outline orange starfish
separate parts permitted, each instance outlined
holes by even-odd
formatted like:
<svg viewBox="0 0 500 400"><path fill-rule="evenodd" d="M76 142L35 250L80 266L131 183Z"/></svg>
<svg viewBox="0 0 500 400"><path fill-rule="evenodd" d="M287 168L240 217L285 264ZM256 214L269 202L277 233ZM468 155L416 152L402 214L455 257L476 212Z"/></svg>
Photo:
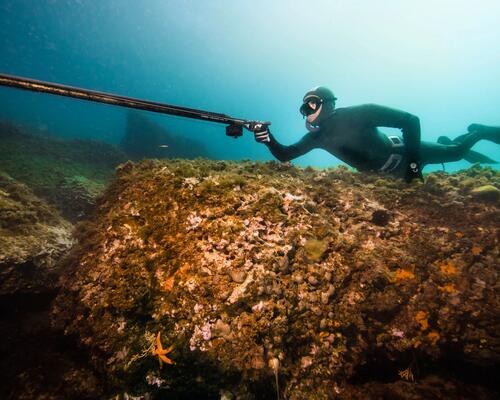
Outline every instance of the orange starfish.
<svg viewBox="0 0 500 400"><path fill-rule="evenodd" d="M153 355L157 355L159 359L160 367L161 369L162 367L164 362L168 364L175 364L175 362L167 357L166 354L170 353L173 349L174 346L172 345L166 349L163 349L160 338L160 330L157 335L156 346L156 347L153 351Z"/></svg>

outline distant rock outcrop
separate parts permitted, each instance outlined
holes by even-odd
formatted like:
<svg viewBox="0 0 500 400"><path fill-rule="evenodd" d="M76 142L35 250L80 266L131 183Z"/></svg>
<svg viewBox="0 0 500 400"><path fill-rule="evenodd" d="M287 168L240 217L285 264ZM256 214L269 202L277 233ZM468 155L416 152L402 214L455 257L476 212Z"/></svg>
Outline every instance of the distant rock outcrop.
<svg viewBox="0 0 500 400"><path fill-rule="evenodd" d="M209 158L210 156L207 150L203 144L195 140L168 132L166 129L149 120L137 112L131 111L127 113L127 122L125 134L121 143L121 147L126 154L133 160L139 160L145 158L183 158L192 159L198 157L202 157Z"/></svg>
<svg viewBox="0 0 500 400"><path fill-rule="evenodd" d="M0 171L5 171L17 180L26 184L38 196L46 200L57 208L65 218L73 222L83 219L92 211L97 197L101 194L105 186L114 174L114 168L119 164L127 160L126 155L112 145L99 141L76 139L63 139L58 137L31 133L26 129L22 129L6 122L0 122Z"/></svg>
<svg viewBox="0 0 500 400"><path fill-rule="evenodd" d="M477 168L456 174L429 174L425 183L406 184L400 180L350 172L342 168L321 171L274 163L260 164L199 161L150 161L122 164L116 179L106 193L94 219L78 231L78 244L65 260L61 290L53 306L52 321L87 350L93 367L108 384L108 396L144 396L137 398L228 399L427 399L498 399L498 368L500 361L500 296L498 282L500 216L498 201L473 197L470 191L485 185L500 186L500 172Z"/></svg>

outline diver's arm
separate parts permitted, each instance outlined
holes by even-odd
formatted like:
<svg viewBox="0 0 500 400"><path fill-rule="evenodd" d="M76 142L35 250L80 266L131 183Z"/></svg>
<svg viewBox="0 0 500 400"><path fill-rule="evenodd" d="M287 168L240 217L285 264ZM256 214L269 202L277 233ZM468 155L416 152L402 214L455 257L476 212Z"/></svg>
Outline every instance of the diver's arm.
<svg viewBox="0 0 500 400"><path fill-rule="evenodd" d="M276 140L272 134L269 135L270 141L265 143L272 153L279 161L284 162L289 161L307 153L308 152L317 147L317 139L314 137L316 136L314 132L308 132L302 139L296 143L289 146L282 145Z"/></svg>
<svg viewBox="0 0 500 400"><path fill-rule="evenodd" d="M364 121L371 126L376 127L381 126L397 128L401 129L403 134L403 138L405 145L405 150L410 160L419 160L420 156L420 143L421 137L420 122L418 117L407 112L383 106L372 104L368 104L359 107L359 110L362 112Z"/></svg>

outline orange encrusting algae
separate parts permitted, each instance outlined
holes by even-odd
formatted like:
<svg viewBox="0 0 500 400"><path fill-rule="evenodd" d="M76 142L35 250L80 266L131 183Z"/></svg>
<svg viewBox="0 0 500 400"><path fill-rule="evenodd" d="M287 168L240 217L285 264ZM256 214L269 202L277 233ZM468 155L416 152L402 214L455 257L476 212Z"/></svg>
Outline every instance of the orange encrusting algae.
<svg viewBox="0 0 500 400"><path fill-rule="evenodd" d="M454 275L458 272L456 272L456 268L453 263L452 263L449 261L445 264L440 265L440 270L443 274L450 275Z"/></svg>
<svg viewBox="0 0 500 400"><path fill-rule="evenodd" d="M433 344L431 345L436 345L436 344L440 338L440 337L439 333L435 331L430 331L427 336L430 341Z"/></svg>
<svg viewBox="0 0 500 400"><path fill-rule="evenodd" d="M412 280L416 278L414 272L413 273L414 267L415 266L411 266L411 270L400 268L399 268L393 273L391 272L387 273L388 279L391 283L396 283L402 281L408 280Z"/></svg>
<svg viewBox="0 0 500 400"><path fill-rule="evenodd" d="M481 254L482 250L481 247L475 246L473 247L472 247L471 251L474 256L476 256L480 254Z"/></svg>
<svg viewBox="0 0 500 400"><path fill-rule="evenodd" d="M162 286L165 291L170 291L173 289L174 283L174 276L172 275L171 277L167 278L167 279L163 284Z"/></svg>
<svg viewBox="0 0 500 400"><path fill-rule="evenodd" d="M445 284L447 285L439 286L438 285L438 289L443 292L445 293L452 294L456 292L457 291L454 284Z"/></svg>
<svg viewBox="0 0 500 400"><path fill-rule="evenodd" d="M415 279L415 276L413 272L406 270L402 269L398 269L395 274L394 280L404 280Z"/></svg>
<svg viewBox="0 0 500 400"><path fill-rule="evenodd" d="M420 325L420 329L424 331L425 330L427 330L429 326L428 319L428 313L424 311L418 311L415 316L415 318L416 322Z"/></svg>

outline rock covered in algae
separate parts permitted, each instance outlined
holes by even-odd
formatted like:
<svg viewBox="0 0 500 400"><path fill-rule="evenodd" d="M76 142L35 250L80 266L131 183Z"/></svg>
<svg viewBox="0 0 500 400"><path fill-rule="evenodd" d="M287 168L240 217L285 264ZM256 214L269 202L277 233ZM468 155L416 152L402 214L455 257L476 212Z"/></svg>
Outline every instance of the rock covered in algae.
<svg viewBox="0 0 500 400"><path fill-rule="evenodd" d="M44 201L38 198L23 184L16 181L5 173L0 172L0 296L25 295L49 291L56 287L58 278L57 261L73 244L71 233L72 225L66 221L51 207Z"/></svg>
<svg viewBox="0 0 500 400"><path fill-rule="evenodd" d="M381 391L399 394L399 398L425 398L431 385L436 398L451 398L464 387L473 398L494 399L496 388L486 387L500 361L498 269L498 205L469 201L467 178L498 186L500 173L490 170L459 173L430 175L425 184L406 185L403 181L372 175L362 175L340 168L327 170L299 169L286 164L235 163L199 160L195 161L148 161L123 164L91 223L80 226L78 244L64 262L63 287L53 306L53 324L79 340L114 395L193 398L217 398L219 393L241 399L274 397L277 378L281 397L289 399L349 399L364 391L366 398L380 398ZM158 363L168 347L168 356L175 364Z"/></svg>
<svg viewBox="0 0 500 400"><path fill-rule="evenodd" d="M77 176L65 177L54 189L50 197L58 206L62 214L67 217L70 221L78 221L83 219L90 215L94 209L98 199L104 191L105 185L101 182L97 182L82 176Z"/></svg>
<svg viewBox="0 0 500 400"><path fill-rule="evenodd" d="M60 270L58 262L74 243L71 232L73 227L59 215L57 211L43 200L35 196L31 190L4 173L0 172L0 338L0 374L2 381L0 388L0 399L61 399L98 398L103 384L95 378L91 368L87 368L86 360L68 342L62 333L52 330L50 326L50 303L57 293Z"/></svg>

